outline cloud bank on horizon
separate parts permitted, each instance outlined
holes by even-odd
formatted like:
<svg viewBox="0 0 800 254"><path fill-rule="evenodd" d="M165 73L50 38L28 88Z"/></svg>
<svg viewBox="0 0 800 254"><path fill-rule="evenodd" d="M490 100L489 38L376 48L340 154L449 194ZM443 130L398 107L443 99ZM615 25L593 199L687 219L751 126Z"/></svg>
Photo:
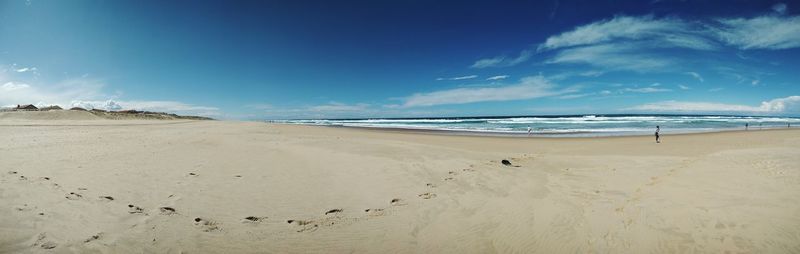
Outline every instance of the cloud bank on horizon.
<svg viewBox="0 0 800 254"><path fill-rule="evenodd" d="M131 109L234 118L313 118L494 115L611 113L694 113L800 115L800 75L796 71L800 65L800 19L791 3L777 2L758 7L744 6L734 13L709 13L689 12L695 7L690 3L662 1L648 4L622 2L627 9L598 11L588 20L559 19L555 12L544 15L547 20L536 21L533 37L517 35L528 31L505 29L503 41L474 40L468 47L400 35L406 30L422 34L442 27L465 29L459 22L436 24L431 28L408 22L385 34L371 34L341 29L359 28L355 23L331 24L330 30L354 33L347 39L336 33L320 38L288 35L286 45L219 42L188 51L184 58L204 49L225 67L209 67L197 62L169 62L175 65L160 66L163 44L175 43L171 40L149 41L152 47L142 48L150 57L138 59L146 72L131 68L113 68L106 75L97 64L84 62L65 67L76 56L62 55L63 59L50 57L79 47L74 45L54 45L27 33L58 28L52 23L20 30L12 21L30 19L24 12L53 3L36 2L0 10L0 36L13 39L0 43L0 106L23 104L74 106L112 110ZM377 36L378 42L407 39L411 51L435 47L444 55L428 54L404 61L409 53L396 52L397 46L383 45L351 49L336 43L351 43ZM104 27L85 28L69 27L89 37L116 37ZM89 54L87 61L108 61L114 66L126 66L125 58L111 60ZM350 53L300 60L309 51ZM278 32L253 29L240 31L268 37ZM252 53L271 49L285 53L271 53L255 60ZM297 71L279 67L295 63L301 66L315 66ZM327 39L332 46L307 43L314 39ZM284 21L282 29L302 30L303 24L293 27ZM235 24L214 23L228 32ZM184 30L193 36L206 37L201 31ZM157 99L141 89L159 90ZM666 5L675 11L665 12L652 11ZM395 24L396 20L373 20L378 24ZM425 13L414 6L403 6L407 11ZM192 17L194 9L190 8L178 14ZM276 6L304 12L306 7ZM343 4L340 15L359 17L354 13L347 13ZM159 22L170 22L159 16L151 18ZM153 31L154 27L134 27L146 31ZM274 75L257 74L275 69ZM562 2L559 12L569 11ZM403 69L404 73L393 72L392 68ZM117 53L115 47L105 49Z"/></svg>

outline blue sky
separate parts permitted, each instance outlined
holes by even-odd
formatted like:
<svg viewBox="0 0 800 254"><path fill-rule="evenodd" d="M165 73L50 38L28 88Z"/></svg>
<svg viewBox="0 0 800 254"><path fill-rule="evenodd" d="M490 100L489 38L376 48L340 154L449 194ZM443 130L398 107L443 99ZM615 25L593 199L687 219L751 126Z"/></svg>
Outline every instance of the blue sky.
<svg viewBox="0 0 800 254"><path fill-rule="evenodd" d="M621 113L704 113L774 115L800 115L800 1L542 1L521 2L407 1L68 1L0 1L0 106L29 103L111 109L137 109L203 115L226 119L328 118Z"/></svg>

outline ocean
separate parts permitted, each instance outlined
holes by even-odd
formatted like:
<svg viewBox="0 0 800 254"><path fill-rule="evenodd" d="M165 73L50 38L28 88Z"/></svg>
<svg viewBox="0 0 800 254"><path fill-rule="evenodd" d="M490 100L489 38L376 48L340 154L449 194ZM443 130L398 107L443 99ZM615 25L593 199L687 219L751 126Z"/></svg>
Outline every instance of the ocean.
<svg viewBox="0 0 800 254"><path fill-rule="evenodd" d="M526 136L528 127L532 128L532 135L552 137L590 136L652 135L655 131L655 127L660 126L662 134L709 132L732 130L745 130L745 124L749 124L749 130L783 128L800 126L800 118L794 117L759 116L689 115L549 115L545 116L461 117L431 118L390 118L344 119L289 120L271 121L280 123L331 126L428 130L491 135Z"/></svg>

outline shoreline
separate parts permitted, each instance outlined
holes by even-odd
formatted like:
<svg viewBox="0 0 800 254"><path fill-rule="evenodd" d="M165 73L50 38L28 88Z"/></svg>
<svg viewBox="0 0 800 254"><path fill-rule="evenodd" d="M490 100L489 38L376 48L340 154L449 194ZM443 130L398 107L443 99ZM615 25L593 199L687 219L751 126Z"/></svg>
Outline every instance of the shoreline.
<svg viewBox="0 0 800 254"><path fill-rule="evenodd" d="M386 127L369 127L353 126L331 125L300 124L288 123L266 122L268 124L294 126L306 126L363 130L382 132L405 133L413 133L431 135L454 136L496 137L505 138L531 138L554 139L595 138L609 138L638 137L653 136L653 134L632 133L628 134L604 135L605 134L593 135L581 135L584 134L593 134L598 132L548 133L544 134L534 132L530 135L523 133L511 133L478 131L470 131L416 128ZM662 128L661 136L669 136L706 134L736 132L751 132L764 131L791 130L800 129L800 127L793 127L788 128L784 127L762 128L758 129L752 128L748 130L741 128L720 129L707 131L685 132L665 132Z"/></svg>

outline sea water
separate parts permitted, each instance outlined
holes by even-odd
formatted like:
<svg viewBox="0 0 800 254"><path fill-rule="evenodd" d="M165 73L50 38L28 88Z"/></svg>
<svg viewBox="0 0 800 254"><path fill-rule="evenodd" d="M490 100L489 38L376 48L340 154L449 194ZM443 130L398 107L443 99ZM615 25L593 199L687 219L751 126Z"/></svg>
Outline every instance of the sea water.
<svg viewBox="0 0 800 254"><path fill-rule="evenodd" d="M783 128L800 126L800 118L794 117L760 116L687 115L550 115L548 116L476 117L424 118L391 118L345 119L286 120L272 122L296 124L354 127L383 128L444 131L493 135L527 135L528 126L532 129L532 135L541 136L607 136L630 135L649 135L654 133L656 126L660 126L662 134L708 132L731 130L744 130L747 123L749 130Z"/></svg>

